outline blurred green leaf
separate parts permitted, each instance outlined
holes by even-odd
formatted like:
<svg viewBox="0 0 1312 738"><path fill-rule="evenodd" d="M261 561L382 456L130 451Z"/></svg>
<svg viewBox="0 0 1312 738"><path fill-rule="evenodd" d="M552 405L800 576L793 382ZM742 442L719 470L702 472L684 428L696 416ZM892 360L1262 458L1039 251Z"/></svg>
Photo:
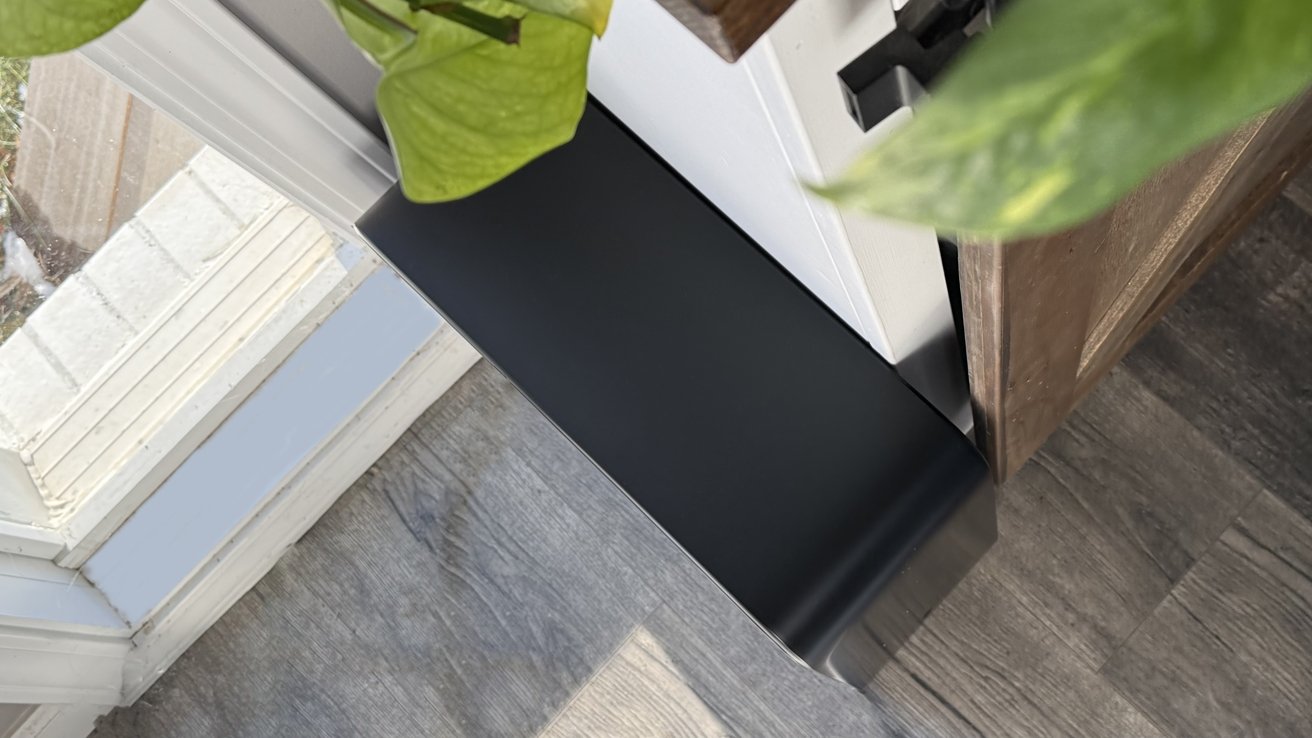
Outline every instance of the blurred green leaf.
<svg viewBox="0 0 1312 738"><path fill-rule="evenodd" d="M861 156L841 179L817 190L841 203L884 216L931 225L946 232L1006 238L1048 233L1078 224L1108 207L1161 167L1312 85L1312 1L1303 0L1016 0L1002 16L996 29L968 51L910 123Z"/></svg>
<svg viewBox="0 0 1312 738"><path fill-rule="evenodd" d="M19 57L38 56L71 50L102 35L134 13L144 0L0 0L0 56Z"/></svg>
<svg viewBox="0 0 1312 738"><path fill-rule="evenodd" d="M519 45L508 45L431 13L411 11L405 0L332 0L348 32L385 70L377 90L377 105L389 135L406 197L423 203L459 199L495 183L543 153L571 140L586 101L586 66L593 34L589 26L498 0L470 0L462 4L489 15L522 17ZM400 22L399 27L377 17L365 18L371 7Z"/></svg>

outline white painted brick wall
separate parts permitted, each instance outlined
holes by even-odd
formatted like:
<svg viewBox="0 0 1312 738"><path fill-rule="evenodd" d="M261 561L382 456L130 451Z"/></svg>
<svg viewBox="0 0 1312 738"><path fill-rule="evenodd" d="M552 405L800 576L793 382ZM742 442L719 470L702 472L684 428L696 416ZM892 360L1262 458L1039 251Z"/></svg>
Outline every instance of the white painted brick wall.
<svg viewBox="0 0 1312 738"><path fill-rule="evenodd" d="M22 328L0 345L0 413L8 425L18 431L18 437L9 440L15 445L24 441L45 425L54 413L74 398L77 388L67 380L62 369L55 367Z"/></svg>
<svg viewBox="0 0 1312 738"><path fill-rule="evenodd" d="M191 280L191 276L158 245L146 239L133 220L129 221L114 234L81 269L81 273L103 294L112 308L128 322L136 333L140 332L159 316L166 305L180 294Z"/></svg>
<svg viewBox="0 0 1312 738"><path fill-rule="evenodd" d="M22 330L46 347L81 387L88 384L136 334L128 322L112 309L103 296L80 271L66 279L28 319Z"/></svg>
<svg viewBox="0 0 1312 738"><path fill-rule="evenodd" d="M214 259L218 257L239 233L243 225L220 200L209 194L188 171L176 176L139 211L135 221L153 241L163 247L193 277L202 273Z"/></svg>
<svg viewBox="0 0 1312 738"><path fill-rule="evenodd" d="M243 229L270 208L286 202L278 193L207 146L102 246L79 272L68 279L29 317L24 328L0 346L0 442L10 447L23 445L59 417L80 390L113 361L117 353L143 331L232 245Z"/></svg>
<svg viewBox="0 0 1312 738"><path fill-rule="evenodd" d="M192 159L188 166L191 173L235 215L243 226L248 225L265 210L283 201L282 197L256 177L215 150L206 147Z"/></svg>

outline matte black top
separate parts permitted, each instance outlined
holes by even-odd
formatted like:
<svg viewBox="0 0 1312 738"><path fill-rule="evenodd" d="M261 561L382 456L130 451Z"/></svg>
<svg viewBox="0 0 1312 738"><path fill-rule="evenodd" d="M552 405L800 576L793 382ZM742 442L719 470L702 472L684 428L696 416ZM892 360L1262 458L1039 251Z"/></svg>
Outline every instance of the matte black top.
<svg viewBox="0 0 1312 738"><path fill-rule="evenodd" d="M605 113L593 106L585 116L576 139L481 194L450 204L416 206L394 189L360 221L361 232L465 335L740 602L751 614L803 657L823 650L864 606L930 526L937 525L985 474L982 461L964 437L899 378L890 366L798 282Z"/></svg>

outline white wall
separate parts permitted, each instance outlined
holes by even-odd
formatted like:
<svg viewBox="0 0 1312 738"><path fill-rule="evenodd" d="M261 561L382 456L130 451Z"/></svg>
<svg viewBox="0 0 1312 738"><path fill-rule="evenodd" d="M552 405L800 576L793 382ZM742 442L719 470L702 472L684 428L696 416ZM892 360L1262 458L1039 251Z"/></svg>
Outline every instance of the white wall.
<svg viewBox="0 0 1312 738"><path fill-rule="evenodd" d="M890 350L849 252L822 231L823 205L811 199L800 185L798 172L785 150L784 140L798 135L791 119L776 120L767 109L763 95L778 97L777 78L754 76L751 61L763 52L759 45L733 66L720 59L652 0L624 0L615 4L608 33L595 45L590 70L590 89L598 98L683 175L883 354Z"/></svg>
<svg viewBox="0 0 1312 738"><path fill-rule="evenodd" d="M842 211L806 192L798 181L822 181L840 174L859 151L873 143L887 128L866 133L847 115L836 72L890 30L895 24L891 6L879 0L799 0L768 35L733 65L722 62L652 0L625 0L615 5L610 29L592 53L590 91L902 372L929 400L964 430L971 425L968 397L937 242L933 231Z"/></svg>
<svg viewBox="0 0 1312 738"><path fill-rule="evenodd" d="M964 431L973 427L963 359L960 355L936 235L930 229L828 208L825 212L838 223L847 252L855 260L881 322L888 350L883 354L897 365L900 373ZM875 129L864 133L849 115L835 75L840 70L895 27L893 6L882 0L799 0L771 30L749 67L762 68L758 76L771 75L784 90L783 97L792 103L797 128L811 149L793 160L807 162L803 175L824 181L839 176L860 152L894 128L910 120L911 111L906 108ZM755 59L768 59L768 67Z"/></svg>

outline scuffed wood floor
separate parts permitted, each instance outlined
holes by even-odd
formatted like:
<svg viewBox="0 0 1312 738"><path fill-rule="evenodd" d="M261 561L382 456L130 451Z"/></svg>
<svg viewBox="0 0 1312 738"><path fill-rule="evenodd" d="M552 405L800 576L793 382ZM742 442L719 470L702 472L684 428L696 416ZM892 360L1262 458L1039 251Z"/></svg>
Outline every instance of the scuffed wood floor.
<svg viewBox="0 0 1312 738"><path fill-rule="evenodd" d="M232 736L959 736L1312 735L1312 285L1312 177L1305 173L1116 371L1000 494L1000 542L934 614L865 696L804 669L776 648L496 372L482 363L424 416L300 543L135 705L107 716L96 734L105 738Z"/></svg>

